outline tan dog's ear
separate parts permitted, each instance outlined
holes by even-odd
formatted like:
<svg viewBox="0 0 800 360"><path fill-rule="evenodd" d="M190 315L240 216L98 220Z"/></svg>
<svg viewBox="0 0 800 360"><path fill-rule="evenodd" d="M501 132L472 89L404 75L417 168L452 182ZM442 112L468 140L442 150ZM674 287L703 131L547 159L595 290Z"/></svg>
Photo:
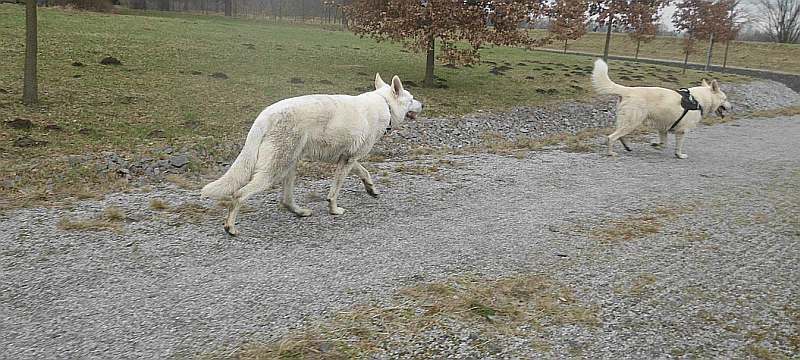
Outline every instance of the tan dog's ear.
<svg viewBox="0 0 800 360"><path fill-rule="evenodd" d="M705 87L710 87L709 83L707 82L705 78L704 77L701 81L701 85Z"/></svg>
<svg viewBox="0 0 800 360"><path fill-rule="evenodd" d="M387 85L382 79L379 74L380 73L376 73L375 80L375 89L377 90Z"/></svg>
<svg viewBox="0 0 800 360"><path fill-rule="evenodd" d="M395 96L400 96L398 95L402 94L403 88L401 81L397 75L395 75L392 80L392 90Z"/></svg>
<svg viewBox="0 0 800 360"><path fill-rule="evenodd" d="M718 82L716 80L712 80L711 84L711 88L713 92L719 92L720 90L720 88Z"/></svg>

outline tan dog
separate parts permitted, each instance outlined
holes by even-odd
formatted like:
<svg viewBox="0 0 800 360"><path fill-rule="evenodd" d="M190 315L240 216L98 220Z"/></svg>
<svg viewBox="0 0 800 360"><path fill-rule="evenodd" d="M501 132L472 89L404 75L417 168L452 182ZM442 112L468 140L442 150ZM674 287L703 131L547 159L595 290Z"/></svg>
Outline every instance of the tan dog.
<svg viewBox="0 0 800 360"><path fill-rule="evenodd" d="M722 110L728 110L731 106L725 93L720 90L718 83L715 79L709 84L704 79L701 86L689 88L689 92L699 105L702 110L694 110L686 111L682 105L683 96L675 90L657 87L628 87L617 84L609 79L607 65L603 60L597 59L592 74L592 84L596 92L600 94L613 94L622 96L618 105L616 117L616 129L608 138L607 149L609 157L617 155L613 150L613 143L617 140L621 141L626 150L631 151L624 137L645 122L659 132L660 143L651 144L659 149L666 145L668 131L674 131L676 139L676 145L675 156L681 159L689 157L683 151L684 136L701 121L703 115L714 112L723 117Z"/></svg>

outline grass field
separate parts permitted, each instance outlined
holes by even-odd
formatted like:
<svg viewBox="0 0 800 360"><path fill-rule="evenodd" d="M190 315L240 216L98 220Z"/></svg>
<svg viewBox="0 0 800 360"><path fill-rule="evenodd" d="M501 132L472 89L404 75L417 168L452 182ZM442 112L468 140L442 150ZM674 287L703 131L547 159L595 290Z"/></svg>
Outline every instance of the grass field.
<svg viewBox="0 0 800 360"><path fill-rule="evenodd" d="M24 42L24 7L0 3L0 118L3 122L19 118L32 120L32 129L15 129L0 125L0 202L18 203L25 199L47 201L67 195L84 196L125 186L97 171L91 162L70 163L67 155L98 154L106 150L131 158L163 158L165 147L193 149L204 157L192 164L202 171L206 159L231 157L230 141L241 142L254 117L267 105L282 98L311 93L358 93L370 90L376 71L386 79L397 73L416 96L426 103L426 116L458 115L481 109L503 109L519 105L534 105L567 99L591 100L589 74L593 60L585 57L527 51L511 48L487 48L483 53L484 63L469 68L436 67L443 87L434 89L416 87L424 73L424 55L408 53L396 44L373 42L333 28L218 17L151 13L132 15L103 14L40 8L40 106L28 109L20 104ZM705 74L694 71L682 76L678 69L620 62L612 63L612 77L625 84L645 84L677 87L697 83ZM99 60L108 55L120 58L122 65L99 65ZM724 82L744 78L720 74ZM34 146L20 147L20 139L26 140ZM496 67L504 74L496 76L489 71ZM227 79L214 78L213 73L224 73Z"/></svg>
<svg viewBox="0 0 800 360"><path fill-rule="evenodd" d="M730 44L727 65L731 66L773 70L800 74L800 44L780 44L772 43L735 41ZM640 57L675 60L684 61L683 39L675 37L660 36L647 43L641 43L640 52ZM605 33L589 33L580 39L568 42L568 50L602 54L605 38ZM609 54L633 57L635 53L636 43L626 34L612 34ZM708 41L697 41L689 58L689 62L705 63ZM723 61L725 44L715 44L712 55L712 64L722 65ZM556 42L546 47L563 51L563 42Z"/></svg>

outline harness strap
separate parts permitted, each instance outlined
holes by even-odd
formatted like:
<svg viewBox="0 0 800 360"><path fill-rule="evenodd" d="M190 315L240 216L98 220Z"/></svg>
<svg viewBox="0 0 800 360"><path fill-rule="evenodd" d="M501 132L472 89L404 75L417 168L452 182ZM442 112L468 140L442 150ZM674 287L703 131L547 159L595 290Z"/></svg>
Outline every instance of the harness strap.
<svg viewBox="0 0 800 360"><path fill-rule="evenodd" d="M674 130L674 129L678 124L684 117L688 112L689 110L685 108L682 114L672 125L669 129L670 132Z"/></svg>
<svg viewBox="0 0 800 360"><path fill-rule="evenodd" d="M690 90L686 88L682 88L676 91L682 96L681 105L684 110L682 114L671 126L668 131L673 131L674 129L685 116L689 111L699 110L702 118L703 113L703 109L701 104L691 95Z"/></svg>

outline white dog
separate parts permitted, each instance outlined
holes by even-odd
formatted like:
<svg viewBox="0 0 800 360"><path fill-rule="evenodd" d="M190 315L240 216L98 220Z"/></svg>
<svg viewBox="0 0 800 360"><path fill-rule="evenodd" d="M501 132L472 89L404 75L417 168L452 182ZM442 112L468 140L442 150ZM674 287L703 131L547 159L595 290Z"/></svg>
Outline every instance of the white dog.
<svg viewBox="0 0 800 360"><path fill-rule="evenodd" d="M337 198L344 179L351 171L361 179L370 195L377 197L370 174L358 161L369 153L375 143L386 131L399 124L406 118L414 119L422 109L422 104L404 89L400 79L395 75L389 87L377 73L374 81L376 90L355 96L343 95L308 95L283 100L271 105L261 112L250 129L242 150L227 172L219 179L205 186L201 191L202 195L211 198L230 201L224 228L229 235L236 235L235 221L242 203L254 194L268 189L274 185L283 184L281 205L298 216L311 216L311 210L299 207L294 203L293 192L297 162L302 158L317 161L329 162L337 165L333 182L327 197L330 214L341 215L346 211L337 205Z"/></svg>
<svg viewBox="0 0 800 360"><path fill-rule="evenodd" d="M674 131L676 139L676 147L675 156L681 159L689 157L683 151L684 136L691 129L697 126L703 115L715 112L720 116L724 116L721 110L728 110L731 106L727 99L726 94L721 91L715 79L709 85L704 79L701 86L684 89L683 93L673 90L657 87L628 87L617 84L609 79L607 64L598 58L595 63L592 75L592 84L596 92L602 94L613 94L622 96L617 108L616 121L616 130L608 136L608 156L614 156L613 144L617 139L621 141L626 150L631 151L625 140L625 136L645 122L659 132L660 142L652 144L654 147L661 148L666 145L668 132Z"/></svg>

